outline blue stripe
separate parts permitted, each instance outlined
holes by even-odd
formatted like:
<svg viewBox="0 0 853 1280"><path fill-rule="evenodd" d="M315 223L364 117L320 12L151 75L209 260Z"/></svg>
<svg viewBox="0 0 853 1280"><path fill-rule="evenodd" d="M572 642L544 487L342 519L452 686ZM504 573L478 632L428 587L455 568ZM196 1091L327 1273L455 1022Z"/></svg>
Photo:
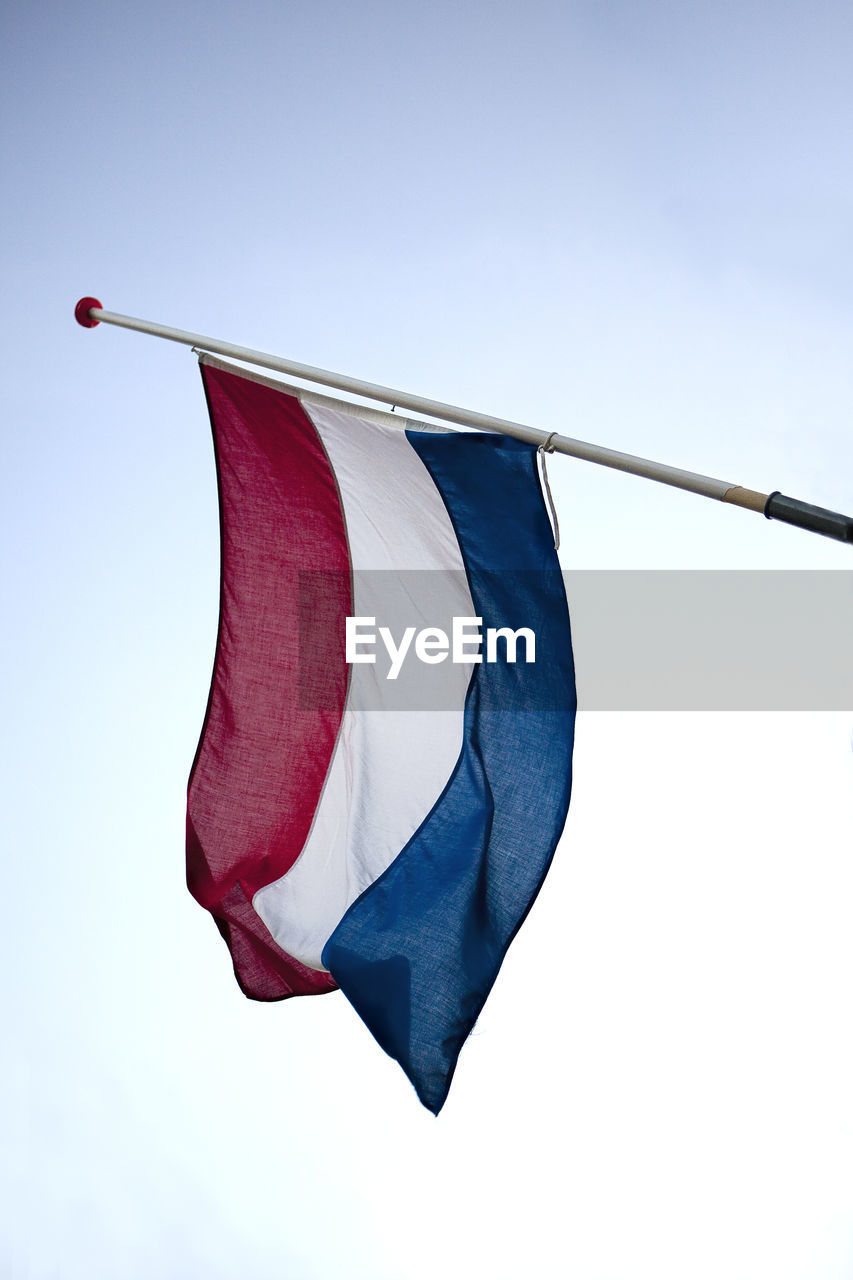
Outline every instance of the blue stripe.
<svg viewBox="0 0 853 1280"><path fill-rule="evenodd" d="M445 500L460 546L474 603L485 627L533 628L536 638L536 663L500 661L476 666L465 705L463 748L455 769L435 807L391 866L349 909L323 950L323 962L384 1049L403 1066L424 1105L437 1114L445 1101L458 1055L489 993L509 945L540 888L567 816L571 785L571 759L576 703L569 620L562 578L539 485L535 449L507 437L406 432Z"/></svg>

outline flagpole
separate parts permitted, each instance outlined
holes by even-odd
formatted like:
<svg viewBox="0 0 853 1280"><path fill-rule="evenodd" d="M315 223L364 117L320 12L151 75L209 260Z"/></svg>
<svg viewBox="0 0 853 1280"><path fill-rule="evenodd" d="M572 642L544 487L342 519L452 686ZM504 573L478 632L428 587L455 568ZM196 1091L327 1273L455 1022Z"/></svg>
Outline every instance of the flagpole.
<svg viewBox="0 0 853 1280"><path fill-rule="evenodd" d="M85 296L76 304L75 317L83 327L92 328L101 322L145 333L363 397L467 427L498 432L538 446L549 452L556 452L643 477L763 514L768 519L780 520L843 542L853 543L853 518L775 492L764 493L717 479L519 423L421 397L190 332L104 310L97 299Z"/></svg>

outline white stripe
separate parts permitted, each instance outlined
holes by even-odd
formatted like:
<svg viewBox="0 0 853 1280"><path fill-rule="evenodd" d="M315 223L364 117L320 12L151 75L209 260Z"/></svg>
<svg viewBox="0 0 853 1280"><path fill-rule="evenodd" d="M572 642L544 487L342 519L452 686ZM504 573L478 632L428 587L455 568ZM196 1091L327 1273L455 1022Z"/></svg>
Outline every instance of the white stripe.
<svg viewBox="0 0 853 1280"><path fill-rule="evenodd" d="M447 662L427 668L411 656L419 677L440 680L442 710L393 710L401 689L383 678L383 665L353 664L342 724L312 829L299 859L285 876L255 893L253 905L280 946L308 966L322 970L321 950L349 906L391 864L437 801L455 765L462 747L464 707L472 666ZM306 400L303 405L321 436L339 484L354 576L355 616L385 617L403 614L408 625L440 627L449 633L453 617L475 615L457 540L444 504L420 458L400 430L369 422ZM414 598L404 571L422 571Z"/></svg>

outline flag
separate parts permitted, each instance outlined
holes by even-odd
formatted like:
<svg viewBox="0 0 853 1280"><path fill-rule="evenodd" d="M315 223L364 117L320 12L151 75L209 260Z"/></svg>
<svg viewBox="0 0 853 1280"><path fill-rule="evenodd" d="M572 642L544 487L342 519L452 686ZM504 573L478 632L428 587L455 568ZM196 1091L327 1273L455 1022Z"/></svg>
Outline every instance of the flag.
<svg viewBox="0 0 853 1280"><path fill-rule="evenodd" d="M444 431L289 388L202 355L201 368L213 433L219 492L221 547L220 617L210 695L188 788L187 877L191 893L212 915L230 950L237 982L250 999L274 1000L341 989L385 1051L400 1063L425 1106L437 1114L446 1098L459 1052L482 1008L510 944L542 884L567 816L576 700L568 610L533 446L502 435Z"/></svg>

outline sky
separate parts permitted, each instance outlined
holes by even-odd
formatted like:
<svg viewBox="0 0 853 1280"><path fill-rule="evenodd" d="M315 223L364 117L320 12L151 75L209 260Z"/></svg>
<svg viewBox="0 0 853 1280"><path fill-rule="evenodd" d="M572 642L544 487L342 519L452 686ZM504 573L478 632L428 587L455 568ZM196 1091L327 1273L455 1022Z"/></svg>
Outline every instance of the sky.
<svg viewBox="0 0 853 1280"><path fill-rule="evenodd" d="M185 789L207 698L217 619L218 531L211 439L196 361L187 349L104 326L87 332L72 320L77 298L94 294L104 306L843 511L853 511L853 169L852 20L849 5L617 3L292 3L106 5L7 5L2 22L3 485L5 918L2 977L7 1049L0 1071L7 1107L0 1242L5 1274L30 1280L139 1280L157 1277L419 1280L425 1276L570 1277L574 1280L846 1280L853 1271L853 941L850 934L853 711L580 712L571 813L553 868L466 1047L441 1117L431 1118L340 994L261 1007L241 997L220 938L183 883ZM850 548L685 493L560 457L549 464L566 570L850 570Z"/></svg>

